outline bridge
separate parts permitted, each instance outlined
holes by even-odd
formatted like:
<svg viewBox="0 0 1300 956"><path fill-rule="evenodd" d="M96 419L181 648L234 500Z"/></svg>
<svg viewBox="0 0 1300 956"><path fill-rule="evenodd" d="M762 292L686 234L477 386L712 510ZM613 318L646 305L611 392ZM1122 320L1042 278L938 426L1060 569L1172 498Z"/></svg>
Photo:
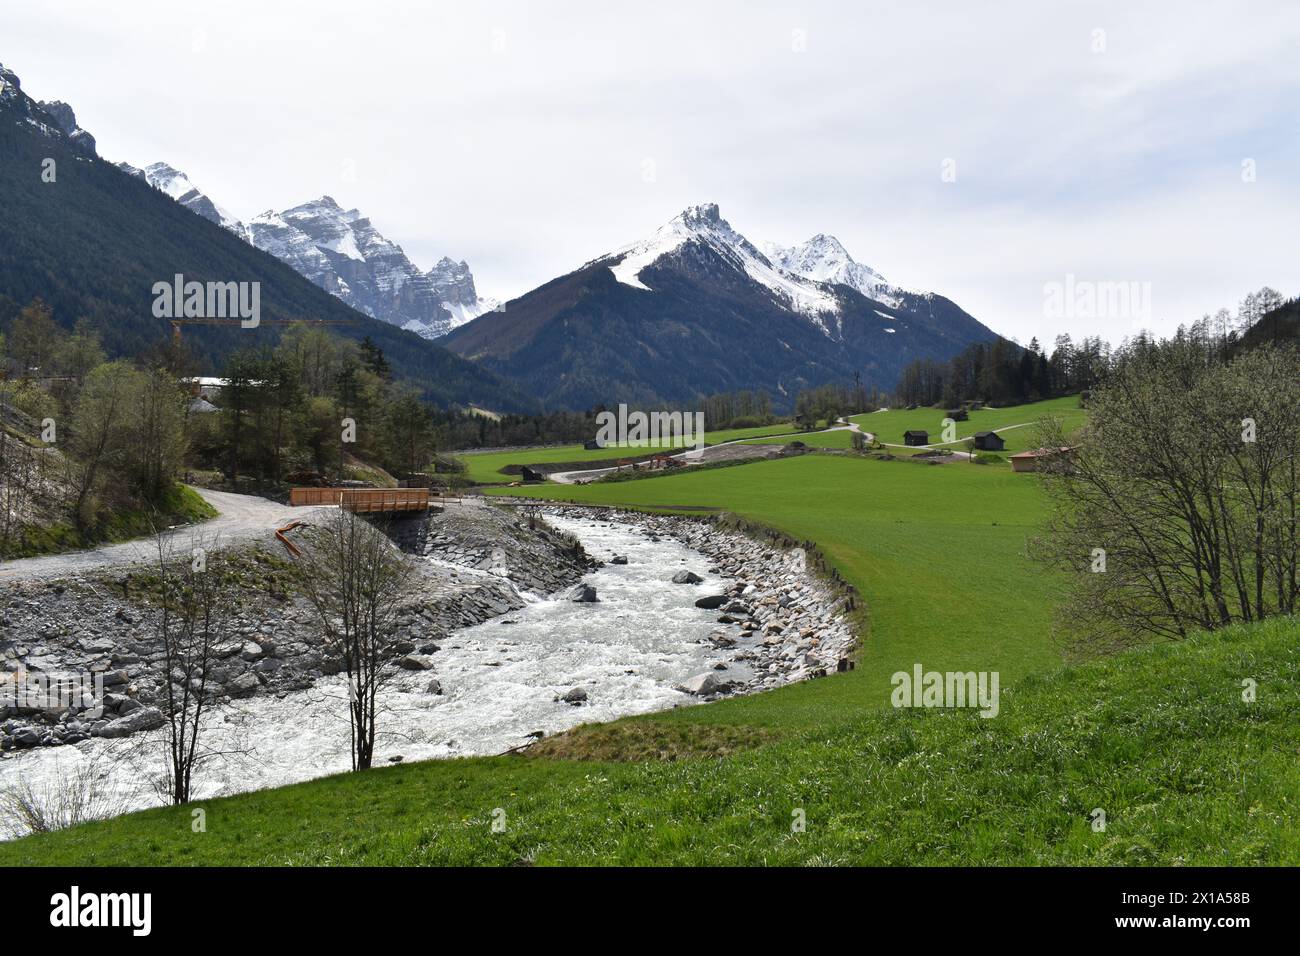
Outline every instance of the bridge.
<svg viewBox="0 0 1300 956"><path fill-rule="evenodd" d="M295 506L337 506L358 514L391 514L426 511L429 507L430 497L428 488L403 488L389 489L294 487L290 493L290 505Z"/></svg>

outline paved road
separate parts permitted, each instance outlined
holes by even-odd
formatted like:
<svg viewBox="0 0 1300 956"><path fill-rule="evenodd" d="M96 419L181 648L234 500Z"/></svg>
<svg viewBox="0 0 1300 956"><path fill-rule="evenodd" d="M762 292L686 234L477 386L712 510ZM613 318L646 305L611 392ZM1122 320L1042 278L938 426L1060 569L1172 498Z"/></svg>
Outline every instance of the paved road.
<svg viewBox="0 0 1300 956"><path fill-rule="evenodd" d="M697 449L689 449L671 456L681 460L687 465L737 458L772 457L781 446L777 445L750 444L754 439L745 438L726 441L706 446L701 454ZM584 482L617 471L614 467L552 473L547 476L550 480L563 484ZM816 432L793 432L759 437L787 437L792 441ZM857 430L857 425L845 425L824 429L829 431L850 428Z"/></svg>
<svg viewBox="0 0 1300 956"><path fill-rule="evenodd" d="M275 530L293 520L311 520L311 516L330 510L323 508L290 507L261 497L195 488L219 513L217 517L197 525L177 527L164 538L176 547L188 550L192 539L198 536L211 543L215 538L224 545L235 541L256 539L272 541ZM89 550L16 560L0 564L0 585L7 581L56 577L109 567L157 560L157 544L153 536Z"/></svg>

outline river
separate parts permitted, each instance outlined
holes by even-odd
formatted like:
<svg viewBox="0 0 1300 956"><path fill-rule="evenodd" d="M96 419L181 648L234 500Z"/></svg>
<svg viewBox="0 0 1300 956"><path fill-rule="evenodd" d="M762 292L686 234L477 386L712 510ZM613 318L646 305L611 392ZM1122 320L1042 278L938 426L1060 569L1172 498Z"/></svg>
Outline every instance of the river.
<svg viewBox="0 0 1300 956"><path fill-rule="evenodd" d="M707 642L718 613L695 608L695 599L721 590L724 580L707 571L709 560L668 537L655 541L633 525L570 517L550 518L554 525L577 536L591 555L606 561L619 554L629 557L626 565L607 564L582 580L597 589L598 603L574 603L564 593L550 598L525 593L525 608L452 634L440 642L433 672L401 672L382 690L375 763L500 753L526 742L531 732L554 733L576 725L690 704L695 699L673 688L675 684L732 656ZM214 708L205 721L203 749L221 753L206 760L195 772L196 799L279 786L350 769L346 687L341 677L323 678L310 690L230 702ZM95 776L105 800L118 812L159 805L152 784L165 764L163 731L114 740L93 739L74 745L14 752L0 760L0 789L23 781L52 800L71 778ZM706 578L697 586L670 584L671 575L686 568ZM557 699L576 686L587 692L587 701L578 707ZM728 679L749 677L743 665L730 664ZM16 835L7 821L0 821L0 838ZM442 684L440 696L426 689L434 678Z"/></svg>

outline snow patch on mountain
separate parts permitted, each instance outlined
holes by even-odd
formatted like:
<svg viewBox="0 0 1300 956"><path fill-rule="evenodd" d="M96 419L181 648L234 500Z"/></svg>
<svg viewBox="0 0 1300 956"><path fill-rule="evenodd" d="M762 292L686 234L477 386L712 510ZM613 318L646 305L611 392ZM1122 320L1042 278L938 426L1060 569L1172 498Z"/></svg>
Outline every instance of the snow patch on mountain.
<svg viewBox="0 0 1300 956"><path fill-rule="evenodd" d="M839 313L839 305L833 292L818 281L780 268L722 218L717 204L703 204L690 207L646 239L596 261L606 262L617 281L635 288L654 291L639 278L643 270L690 243L698 243L712 250L771 292L791 310L809 318L829 335L833 333L826 317Z"/></svg>
<svg viewBox="0 0 1300 956"><path fill-rule="evenodd" d="M783 270L817 282L849 286L867 297L894 307L900 306L900 296L908 291L891 284L875 270L854 260L837 238L824 234L818 234L802 244L784 247L770 242L763 247L769 258Z"/></svg>
<svg viewBox="0 0 1300 956"><path fill-rule="evenodd" d="M185 173L164 162L157 162L141 169L124 162L118 162L118 168L147 182L193 212L209 220L246 240L249 236L245 225L196 187Z"/></svg>

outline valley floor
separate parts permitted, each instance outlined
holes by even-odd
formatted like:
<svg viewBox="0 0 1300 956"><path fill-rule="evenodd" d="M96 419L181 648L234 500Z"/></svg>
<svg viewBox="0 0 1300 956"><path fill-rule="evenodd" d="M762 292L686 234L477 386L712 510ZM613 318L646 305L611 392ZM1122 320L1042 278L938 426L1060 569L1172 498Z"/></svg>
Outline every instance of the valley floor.
<svg viewBox="0 0 1300 956"><path fill-rule="evenodd" d="M1026 557L1047 508L1036 478L993 467L816 454L620 483L508 489L507 494L671 512L723 509L817 544L837 574L863 594L865 639L856 670L756 695L627 719L547 741L532 756L429 762L208 802L209 833L193 836L185 809L153 811L0 846L0 862L259 863L518 863L1243 864L1300 862L1300 768L1293 741L1300 738L1300 628L1290 618L1070 667L1050 633L1063 582ZM893 674L923 670L998 673L1001 712L989 720L970 710L893 709ZM1257 702L1241 699L1246 677L1259 683ZM505 812L505 832L490 828L497 810ZM1097 809L1106 814L1106 830L1092 828Z"/></svg>

